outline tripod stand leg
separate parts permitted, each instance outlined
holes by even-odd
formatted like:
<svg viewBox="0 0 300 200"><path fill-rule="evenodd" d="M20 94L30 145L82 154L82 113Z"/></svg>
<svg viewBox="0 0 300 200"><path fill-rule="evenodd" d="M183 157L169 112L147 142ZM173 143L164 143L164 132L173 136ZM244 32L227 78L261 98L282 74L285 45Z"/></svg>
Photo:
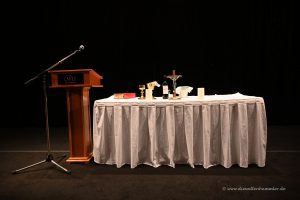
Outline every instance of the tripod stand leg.
<svg viewBox="0 0 300 200"><path fill-rule="evenodd" d="M38 162L28 166L21 168L17 170L12 171L13 174L15 174L23 170L36 166L43 163L47 162L47 159L44 160L39 162Z"/></svg>
<svg viewBox="0 0 300 200"><path fill-rule="evenodd" d="M51 160L51 162L64 171L69 174L71 174L71 171L70 171L65 168L61 166L53 160Z"/></svg>
<svg viewBox="0 0 300 200"><path fill-rule="evenodd" d="M57 166L57 167L61 169L65 172L69 174L71 174L71 171L70 171L65 168L61 166L53 160L53 156L52 154L48 154L46 159L42 161L36 163L22 168L17 170L12 171L12 174L15 174L23 170L33 167L46 162L50 162Z"/></svg>

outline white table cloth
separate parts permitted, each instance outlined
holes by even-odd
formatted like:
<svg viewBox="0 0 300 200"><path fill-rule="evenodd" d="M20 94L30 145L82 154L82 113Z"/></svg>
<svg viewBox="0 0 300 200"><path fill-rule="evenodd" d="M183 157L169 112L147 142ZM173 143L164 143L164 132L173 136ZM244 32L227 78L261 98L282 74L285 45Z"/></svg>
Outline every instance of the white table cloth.
<svg viewBox="0 0 300 200"><path fill-rule="evenodd" d="M121 167L125 164L130 164L131 168L135 168L138 164L146 164L155 167L162 165L168 165L175 168L175 164L189 164L192 168L196 165L202 165L205 169L215 165L221 165L228 168L235 164L245 168L250 164L256 164L260 167L264 167L266 159L267 131L267 121L263 97L248 96L237 93L226 95L206 95L203 99L199 99L195 96L191 96L178 100L167 100L157 97L153 100L139 100L138 98L128 99L114 99L113 96L105 99L99 99L94 102L93 117L93 151L94 161L99 164L107 164L111 165L116 164L117 167Z"/></svg>

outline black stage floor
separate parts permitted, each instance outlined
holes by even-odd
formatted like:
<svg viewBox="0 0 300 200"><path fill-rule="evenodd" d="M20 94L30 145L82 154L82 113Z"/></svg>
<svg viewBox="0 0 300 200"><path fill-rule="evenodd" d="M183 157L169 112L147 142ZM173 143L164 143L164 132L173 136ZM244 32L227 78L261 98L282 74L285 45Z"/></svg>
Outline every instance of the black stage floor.
<svg viewBox="0 0 300 200"><path fill-rule="evenodd" d="M51 148L55 162L73 172L69 175L57 168L51 163L47 162L13 175L11 171L27 166L45 159L47 154L46 134L43 128L36 127L20 128L1 128L0 153L1 164L0 169L0 200L13 199L70 199L74 200L79 199L300 199L300 126L268 126L267 158L266 167L260 168L255 165L250 165L247 169L234 166L228 169L221 166L215 166L205 170L202 166L192 168L188 165L178 165L174 168L163 166L157 168L141 165L134 169L126 165L119 169L115 166L99 165L92 161L87 164L70 164L65 162L64 156L69 154L67 127L60 127L50 128Z"/></svg>

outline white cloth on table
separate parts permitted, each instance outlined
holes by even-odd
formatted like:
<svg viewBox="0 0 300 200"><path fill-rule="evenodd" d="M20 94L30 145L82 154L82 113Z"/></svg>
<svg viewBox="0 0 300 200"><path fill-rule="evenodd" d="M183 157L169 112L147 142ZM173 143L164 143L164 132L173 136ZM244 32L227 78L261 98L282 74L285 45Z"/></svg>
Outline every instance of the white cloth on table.
<svg viewBox="0 0 300 200"><path fill-rule="evenodd" d="M138 100L137 98L127 99L114 99L113 96L105 99L99 99L94 102L93 117L93 154L95 163L115 165L118 167L128 164L133 168L140 164L146 164L155 167L162 165L168 165L175 168L175 164L189 164L192 168L196 165L202 165L205 169L215 165L221 165L228 168L235 164L245 168L250 164L256 164L260 167L265 166L266 156L267 134L267 122L264 101L262 97L248 96L238 93L226 95L206 95L203 99L199 99L195 96L190 96L177 100L167 100L157 97L153 100Z"/></svg>

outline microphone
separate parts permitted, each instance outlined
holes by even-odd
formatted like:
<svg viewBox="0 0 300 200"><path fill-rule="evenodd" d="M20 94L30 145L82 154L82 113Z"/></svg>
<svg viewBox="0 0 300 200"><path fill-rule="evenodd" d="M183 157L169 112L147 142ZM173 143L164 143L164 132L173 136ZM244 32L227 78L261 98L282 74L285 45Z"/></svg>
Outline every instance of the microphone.
<svg viewBox="0 0 300 200"><path fill-rule="evenodd" d="M80 44L79 51L83 51L84 49L84 47L85 46L81 45Z"/></svg>

